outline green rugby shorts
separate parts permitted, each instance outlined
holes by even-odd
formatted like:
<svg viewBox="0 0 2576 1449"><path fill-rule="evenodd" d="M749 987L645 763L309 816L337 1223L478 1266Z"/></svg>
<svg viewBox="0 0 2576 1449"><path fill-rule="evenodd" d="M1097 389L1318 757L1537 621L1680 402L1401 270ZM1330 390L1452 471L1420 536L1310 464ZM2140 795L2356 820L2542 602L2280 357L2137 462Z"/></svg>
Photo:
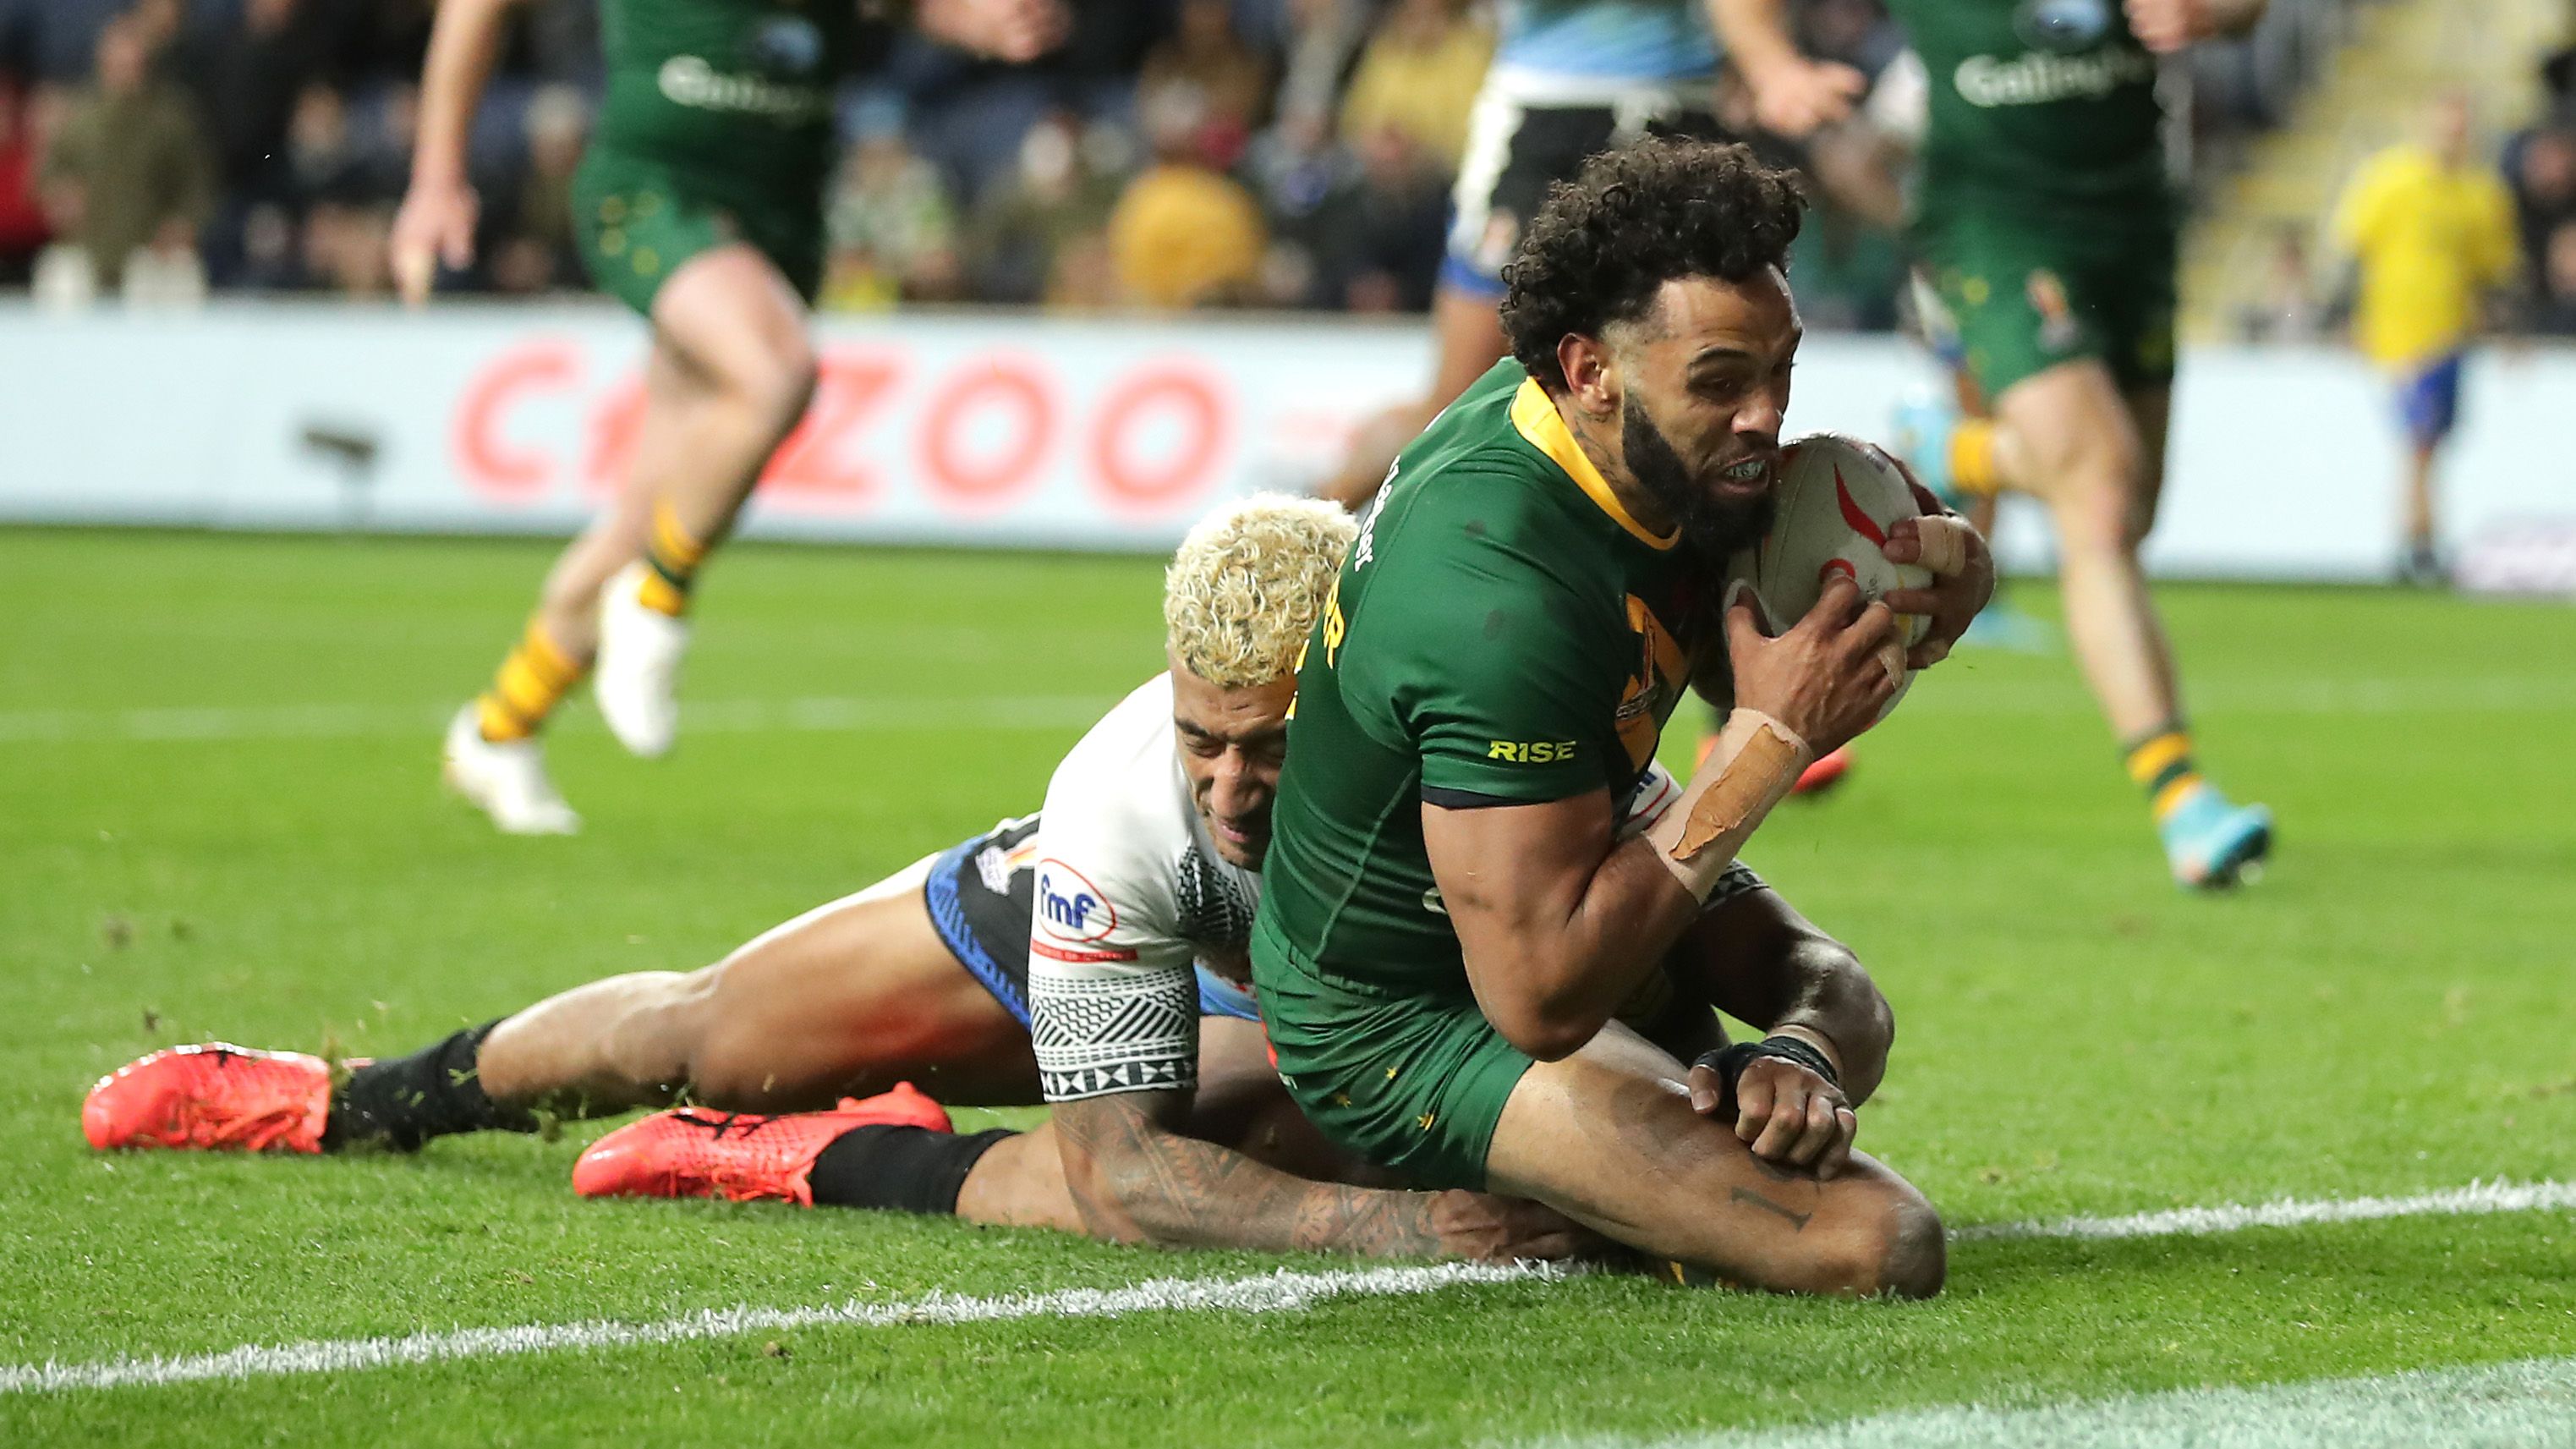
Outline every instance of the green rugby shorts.
<svg viewBox="0 0 2576 1449"><path fill-rule="evenodd" d="M579 248L596 285L648 319L662 283L691 258L736 241L748 243L768 259L809 306L819 291L825 264L820 188L795 192L710 173L706 168L676 166L594 145L574 176L572 196Z"/></svg>

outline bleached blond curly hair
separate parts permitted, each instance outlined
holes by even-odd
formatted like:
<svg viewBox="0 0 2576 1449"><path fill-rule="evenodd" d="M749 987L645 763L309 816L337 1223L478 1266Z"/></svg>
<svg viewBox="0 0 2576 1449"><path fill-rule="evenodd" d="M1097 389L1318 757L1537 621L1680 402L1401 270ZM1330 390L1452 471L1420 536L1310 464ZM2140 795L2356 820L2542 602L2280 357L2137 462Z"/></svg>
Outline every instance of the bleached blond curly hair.
<svg viewBox="0 0 2576 1449"><path fill-rule="evenodd" d="M1341 507L1315 499L1263 492L1227 504L1192 527L1167 569L1164 609L1169 653L1187 671L1223 689L1265 685L1289 673L1327 598L1358 527Z"/></svg>

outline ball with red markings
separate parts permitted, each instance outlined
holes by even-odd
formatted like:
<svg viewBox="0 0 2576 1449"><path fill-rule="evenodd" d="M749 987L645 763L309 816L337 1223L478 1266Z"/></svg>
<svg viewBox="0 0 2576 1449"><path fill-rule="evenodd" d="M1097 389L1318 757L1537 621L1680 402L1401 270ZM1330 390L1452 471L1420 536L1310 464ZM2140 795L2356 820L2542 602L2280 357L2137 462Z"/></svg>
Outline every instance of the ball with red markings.
<svg viewBox="0 0 2576 1449"><path fill-rule="evenodd" d="M1879 446L1844 435L1820 432L1792 442L1784 449L1774 490L1772 524L1760 543L1730 561L1728 599L1749 591L1766 631L1776 635L1793 625L1815 605L1829 577L1839 572L1853 579L1865 599L1874 600L1893 590L1930 587L1933 575L1918 565L1901 565L1888 560L1880 549L1895 523L1921 513L1901 465ZM1924 616L1904 616L1901 639L1909 649L1923 638L1931 621Z"/></svg>

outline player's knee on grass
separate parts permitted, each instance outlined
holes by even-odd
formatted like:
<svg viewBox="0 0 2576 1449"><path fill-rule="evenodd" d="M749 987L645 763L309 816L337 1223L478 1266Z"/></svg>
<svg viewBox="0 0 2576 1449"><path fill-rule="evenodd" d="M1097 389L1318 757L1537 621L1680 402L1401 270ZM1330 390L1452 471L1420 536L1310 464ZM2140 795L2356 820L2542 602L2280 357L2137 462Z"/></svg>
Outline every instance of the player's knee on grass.
<svg viewBox="0 0 2576 1449"><path fill-rule="evenodd" d="M1740 1241L1712 1241L1704 1256L1723 1276L1766 1291L1817 1296L1926 1298L1940 1291L1946 1272L1946 1238L1937 1213L1910 1183L1864 1155L1855 1154L1847 1170L1831 1182L1820 1184L1800 1173L1794 1180L1805 1188L1805 1212L1774 1204L1769 1211L1794 1220L1792 1233L1759 1249ZM1772 1194L1747 1188L1729 1188L1730 1201ZM1695 1204L1704 1228L1714 1217Z"/></svg>
<svg viewBox="0 0 2576 1449"><path fill-rule="evenodd" d="M1915 1188L1893 1173L1874 1165L1868 1175L1841 1179L1862 1198L1832 1228L1813 1265L1814 1279L1796 1291L1841 1295L1928 1298L1938 1293L1946 1276L1946 1236L1937 1213Z"/></svg>

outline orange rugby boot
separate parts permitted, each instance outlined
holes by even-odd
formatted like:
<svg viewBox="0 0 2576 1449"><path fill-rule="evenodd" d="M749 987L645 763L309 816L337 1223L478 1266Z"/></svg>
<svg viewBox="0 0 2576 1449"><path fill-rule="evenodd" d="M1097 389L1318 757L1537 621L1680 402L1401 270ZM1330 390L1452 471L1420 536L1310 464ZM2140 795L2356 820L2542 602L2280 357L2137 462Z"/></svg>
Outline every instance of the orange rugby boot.
<svg viewBox="0 0 2576 1449"><path fill-rule="evenodd" d="M1816 795L1828 790L1842 780L1852 766L1851 748L1847 745L1838 748L1815 760L1808 765L1792 788L1792 795Z"/></svg>
<svg viewBox="0 0 2576 1449"><path fill-rule="evenodd" d="M261 1051L223 1043L171 1047L140 1058L96 1083L83 1105L84 1135L95 1149L153 1147L318 1153L329 1108L332 1070L323 1059L302 1053Z"/></svg>
<svg viewBox="0 0 2576 1449"><path fill-rule="evenodd" d="M914 1126L941 1133L954 1130L946 1111L906 1081L888 1092L862 1100L845 1098L834 1110L774 1115L724 1113L702 1108L681 1108L654 1114L604 1135L581 1155L573 1170L573 1188L581 1196L709 1197L733 1201L782 1200L813 1206L810 1175L818 1155L843 1133L867 1125Z"/></svg>

